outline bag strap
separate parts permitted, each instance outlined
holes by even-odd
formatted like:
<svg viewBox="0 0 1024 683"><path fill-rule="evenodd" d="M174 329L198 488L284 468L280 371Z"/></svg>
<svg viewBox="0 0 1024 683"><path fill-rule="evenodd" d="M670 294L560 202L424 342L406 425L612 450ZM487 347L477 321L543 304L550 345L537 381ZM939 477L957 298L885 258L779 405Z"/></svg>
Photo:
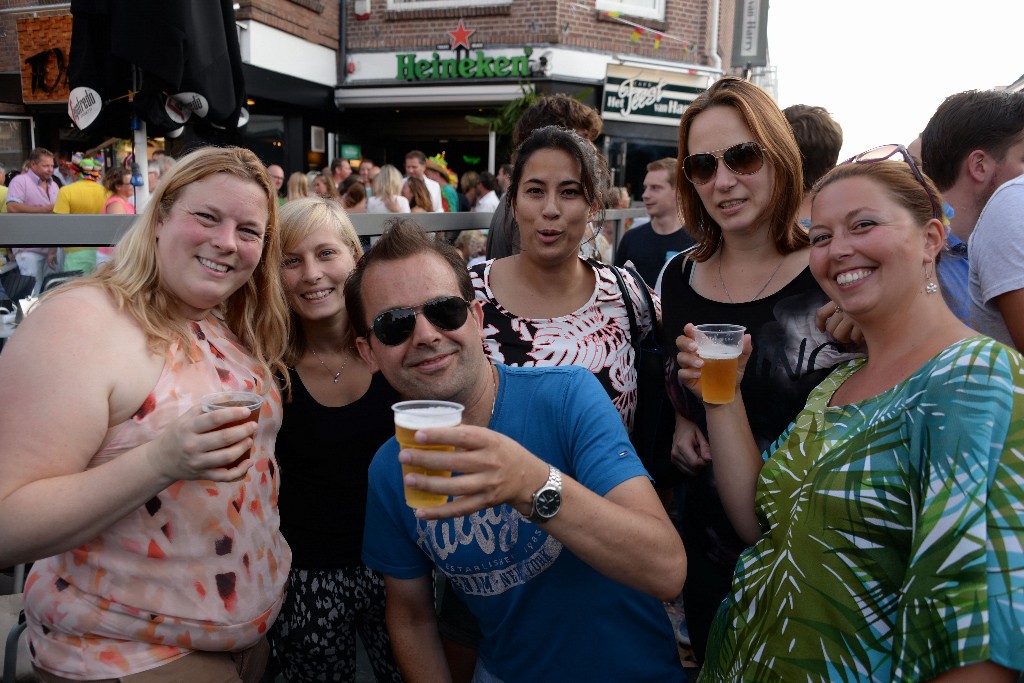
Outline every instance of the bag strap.
<svg viewBox="0 0 1024 683"><path fill-rule="evenodd" d="M630 328L631 347L633 346L635 353L634 357L635 363L639 363L639 356L641 347L639 329L631 296L618 267L608 265L599 262L593 259L588 259L592 266L599 268L606 268L610 269L615 278L624 302Z"/></svg>
<svg viewBox="0 0 1024 683"><path fill-rule="evenodd" d="M642 295L646 302L651 320L651 336L657 341L657 327L658 329L655 306L648 287L645 281L639 273L634 269L624 265L625 270L630 273L638 284ZM654 345L660 354L660 345L656 343Z"/></svg>

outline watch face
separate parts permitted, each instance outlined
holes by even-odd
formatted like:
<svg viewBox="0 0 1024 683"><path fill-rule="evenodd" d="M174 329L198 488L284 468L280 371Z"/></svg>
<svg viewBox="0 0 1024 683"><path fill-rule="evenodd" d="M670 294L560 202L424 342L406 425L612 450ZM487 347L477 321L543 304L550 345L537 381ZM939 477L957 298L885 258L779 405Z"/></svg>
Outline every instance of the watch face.
<svg viewBox="0 0 1024 683"><path fill-rule="evenodd" d="M557 490L550 489L546 489L538 492L535 503L535 508L537 516L544 518L549 518L555 515L558 511L560 507L561 495Z"/></svg>

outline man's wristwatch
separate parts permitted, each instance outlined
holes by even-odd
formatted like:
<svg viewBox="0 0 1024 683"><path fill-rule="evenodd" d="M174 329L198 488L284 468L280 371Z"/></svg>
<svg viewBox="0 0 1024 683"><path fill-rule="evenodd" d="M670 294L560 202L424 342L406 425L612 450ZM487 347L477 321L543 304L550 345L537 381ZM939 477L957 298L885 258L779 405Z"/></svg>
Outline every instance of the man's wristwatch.
<svg viewBox="0 0 1024 683"><path fill-rule="evenodd" d="M532 511L528 519L532 522L543 522L553 517L559 512L562 499L562 481L561 472L553 466L549 465L549 474L546 483L532 495Z"/></svg>

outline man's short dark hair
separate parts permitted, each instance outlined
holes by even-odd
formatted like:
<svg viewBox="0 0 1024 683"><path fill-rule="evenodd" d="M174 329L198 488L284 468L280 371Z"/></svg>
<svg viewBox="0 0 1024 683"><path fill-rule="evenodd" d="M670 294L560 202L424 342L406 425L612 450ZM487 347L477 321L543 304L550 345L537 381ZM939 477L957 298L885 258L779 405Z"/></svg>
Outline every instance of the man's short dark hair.
<svg viewBox="0 0 1024 683"><path fill-rule="evenodd" d="M982 150L999 161L1004 160L1009 147L1024 139L1024 92L992 91L971 90L948 96L936 110L921 135L921 155L925 173L931 177L941 193L949 190L956 182L965 159L974 150Z"/></svg>
<svg viewBox="0 0 1024 683"><path fill-rule="evenodd" d="M493 191L497 189L498 185L495 175L489 172L485 171L479 174L479 183L484 186L485 189L489 191Z"/></svg>
<svg viewBox="0 0 1024 683"><path fill-rule="evenodd" d="M408 218L392 218L385 223L382 236L359 260L344 285L344 294L349 320L359 338L369 335L367 316L361 296L363 279L367 268L377 262L394 261L405 259L424 253L434 253L450 266L456 276L461 296L468 302L474 299L474 290L469 272L462 257L456 249L445 241L431 237L415 220Z"/></svg>
<svg viewBox="0 0 1024 683"><path fill-rule="evenodd" d="M406 160L414 158L418 160L421 164L425 164L427 157L422 151L418 150L412 150L405 155Z"/></svg>
<svg viewBox="0 0 1024 683"><path fill-rule="evenodd" d="M792 128L802 159L804 193L809 192L815 182L836 165L843 141L843 134L840 126L824 107L798 104L783 109L783 113Z"/></svg>
<svg viewBox="0 0 1024 683"><path fill-rule="evenodd" d="M336 158L331 161L330 168L332 172L341 167L343 163L347 163L347 160L340 158Z"/></svg>
<svg viewBox="0 0 1024 683"><path fill-rule="evenodd" d="M508 163L500 165L499 172L510 178L513 168L512 164Z"/></svg>
<svg viewBox="0 0 1024 683"><path fill-rule="evenodd" d="M603 123L598 112L593 108L568 95L558 93L553 95L543 96L523 113L513 130L513 144L517 148L534 130L551 125L555 125L571 129L579 132L592 141L600 135Z"/></svg>

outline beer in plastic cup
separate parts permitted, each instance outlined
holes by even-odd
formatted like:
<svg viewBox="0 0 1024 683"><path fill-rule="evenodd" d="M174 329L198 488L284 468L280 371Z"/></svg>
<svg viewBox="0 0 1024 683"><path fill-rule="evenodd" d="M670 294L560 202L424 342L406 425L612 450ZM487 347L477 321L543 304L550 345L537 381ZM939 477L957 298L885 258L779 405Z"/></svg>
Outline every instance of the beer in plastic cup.
<svg viewBox="0 0 1024 683"><path fill-rule="evenodd" d="M745 330L743 326L727 324L704 324L695 326L699 357L705 362L701 370L701 390L704 402L714 404L726 404L735 400L736 376L739 356L742 350L742 341Z"/></svg>
<svg viewBox="0 0 1024 683"><path fill-rule="evenodd" d="M251 392L231 391L227 392L220 392L204 395L201 400L202 410L205 414L221 408L244 407L250 410L249 416L240 420L227 423L218 429L224 429L251 422L258 422L263 401L263 397L258 394ZM254 445L247 453L226 467L230 468L237 466L253 454Z"/></svg>
<svg viewBox="0 0 1024 683"><path fill-rule="evenodd" d="M457 403L433 400L416 400L397 403L392 406L394 413L397 439L401 448L410 448L422 450L432 450L453 451L455 447L448 445L417 444L414 439L416 430L435 427L452 427L461 424L464 407ZM406 502L409 507L416 508L436 507L447 502L449 496L404 487ZM402 463L403 482L406 474L413 473L429 476L451 477L451 471L433 470Z"/></svg>

